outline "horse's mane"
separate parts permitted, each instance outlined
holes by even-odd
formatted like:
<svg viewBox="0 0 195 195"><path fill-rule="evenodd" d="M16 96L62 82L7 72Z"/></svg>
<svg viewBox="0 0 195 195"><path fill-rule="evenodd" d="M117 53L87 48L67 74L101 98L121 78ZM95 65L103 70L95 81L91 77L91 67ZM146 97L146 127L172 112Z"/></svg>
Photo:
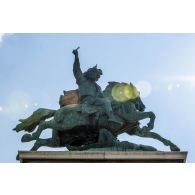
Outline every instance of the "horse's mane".
<svg viewBox="0 0 195 195"><path fill-rule="evenodd" d="M104 97L110 100L110 101L114 101L113 97L112 96L112 88L117 84L119 84L119 82L108 82L108 84L103 92Z"/></svg>
<svg viewBox="0 0 195 195"><path fill-rule="evenodd" d="M112 96L112 89L115 85L120 84L128 84L123 82L122 83L118 82L108 82L108 84L103 92L104 97L108 99L112 102L113 109L116 110L117 110L123 113L127 113L131 112L132 108L132 104L133 102L134 101L130 100L123 102L118 102L115 100L114 99Z"/></svg>

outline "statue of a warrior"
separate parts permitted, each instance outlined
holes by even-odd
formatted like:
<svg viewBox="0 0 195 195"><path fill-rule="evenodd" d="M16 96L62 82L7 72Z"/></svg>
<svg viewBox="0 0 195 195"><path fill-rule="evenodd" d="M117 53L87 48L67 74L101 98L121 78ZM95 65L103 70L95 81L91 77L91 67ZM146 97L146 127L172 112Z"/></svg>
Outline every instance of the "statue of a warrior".
<svg viewBox="0 0 195 195"><path fill-rule="evenodd" d="M80 103L85 103L91 105L100 106L107 115L110 121L121 124L120 123L116 118L113 113L110 100L104 98L103 95L102 91L100 86L96 83L102 74L102 70L97 68L97 65L92 68L89 68L86 72L82 73L80 66L79 58L78 53L78 51L79 47L71 52L74 54L75 58L73 66L73 72L76 79L76 83L78 84L79 89Z"/></svg>

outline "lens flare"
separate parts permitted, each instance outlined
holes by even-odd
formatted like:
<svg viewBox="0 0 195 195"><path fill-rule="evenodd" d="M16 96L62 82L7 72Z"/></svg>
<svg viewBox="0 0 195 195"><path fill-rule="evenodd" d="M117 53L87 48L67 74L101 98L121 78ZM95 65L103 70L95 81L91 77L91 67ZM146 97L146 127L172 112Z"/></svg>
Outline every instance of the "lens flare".
<svg viewBox="0 0 195 195"><path fill-rule="evenodd" d="M128 100L137 98L139 96L139 92L136 88L136 87L131 84L121 83L123 84L117 84L112 88L112 92L111 92L113 99L119 102L123 102Z"/></svg>
<svg viewBox="0 0 195 195"><path fill-rule="evenodd" d="M4 109L5 116L6 115L15 120L16 119L21 116L25 114L27 110L30 106L32 101L30 96L26 93L24 91L19 90L15 91L11 92L6 99Z"/></svg>
<svg viewBox="0 0 195 195"><path fill-rule="evenodd" d="M140 81L136 83L136 86L140 92L140 96L143 98L144 98L148 97L151 93L152 92L152 88L151 84L147 81L141 80L143 81Z"/></svg>

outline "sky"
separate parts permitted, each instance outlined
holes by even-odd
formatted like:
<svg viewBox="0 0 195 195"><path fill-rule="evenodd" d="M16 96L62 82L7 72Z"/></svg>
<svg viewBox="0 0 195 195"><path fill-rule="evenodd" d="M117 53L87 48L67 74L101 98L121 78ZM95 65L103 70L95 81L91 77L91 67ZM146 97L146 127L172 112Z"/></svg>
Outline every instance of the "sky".
<svg viewBox="0 0 195 195"><path fill-rule="evenodd" d="M18 150L28 150L32 147L34 142L22 143L20 140L24 132L17 133L11 130L17 125L19 119L28 117L34 111L39 108L48 108L57 110L59 106L58 102L63 90L71 90L77 88L72 71L72 67L74 58L72 50L80 46L79 52L81 67L83 71L97 64L99 68L103 69L103 74L98 83L104 90L108 81L127 82L131 82L137 86L141 93L141 97L146 107L146 111L153 111L156 116L155 126L153 131L170 140L178 146L183 151L188 151L187 162L195 162L195 108L194 104L195 96L195 34L19 34L15 34L0 34L0 144L0 162L17 162L15 159ZM155 140L122 134L119 139L128 141L139 144L144 144L153 146L162 151L169 151L169 148ZM48 139L51 135L51 130L47 129L40 137ZM40 150L55 150L43 146ZM146 124L147 120L143 120L142 125ZM66 148L60 148L56 150L66 150Z"/></svg>

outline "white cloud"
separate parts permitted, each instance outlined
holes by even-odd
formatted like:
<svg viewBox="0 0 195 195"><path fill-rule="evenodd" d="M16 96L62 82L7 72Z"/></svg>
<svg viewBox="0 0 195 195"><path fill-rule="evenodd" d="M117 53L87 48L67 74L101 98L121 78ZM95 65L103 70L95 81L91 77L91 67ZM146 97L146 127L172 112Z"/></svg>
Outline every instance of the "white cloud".
<svg viewBox="0 0 195 195"><path fill-rule="evenodd" d="M5 35L5 33L0 33L0 44L2 42Z"/></svg>
<svg viewBox="0 0 195 195"><path fill-rule="evenodd" d="M15 33L0 33L0 47L5 37L13 35Z"/></svg>

